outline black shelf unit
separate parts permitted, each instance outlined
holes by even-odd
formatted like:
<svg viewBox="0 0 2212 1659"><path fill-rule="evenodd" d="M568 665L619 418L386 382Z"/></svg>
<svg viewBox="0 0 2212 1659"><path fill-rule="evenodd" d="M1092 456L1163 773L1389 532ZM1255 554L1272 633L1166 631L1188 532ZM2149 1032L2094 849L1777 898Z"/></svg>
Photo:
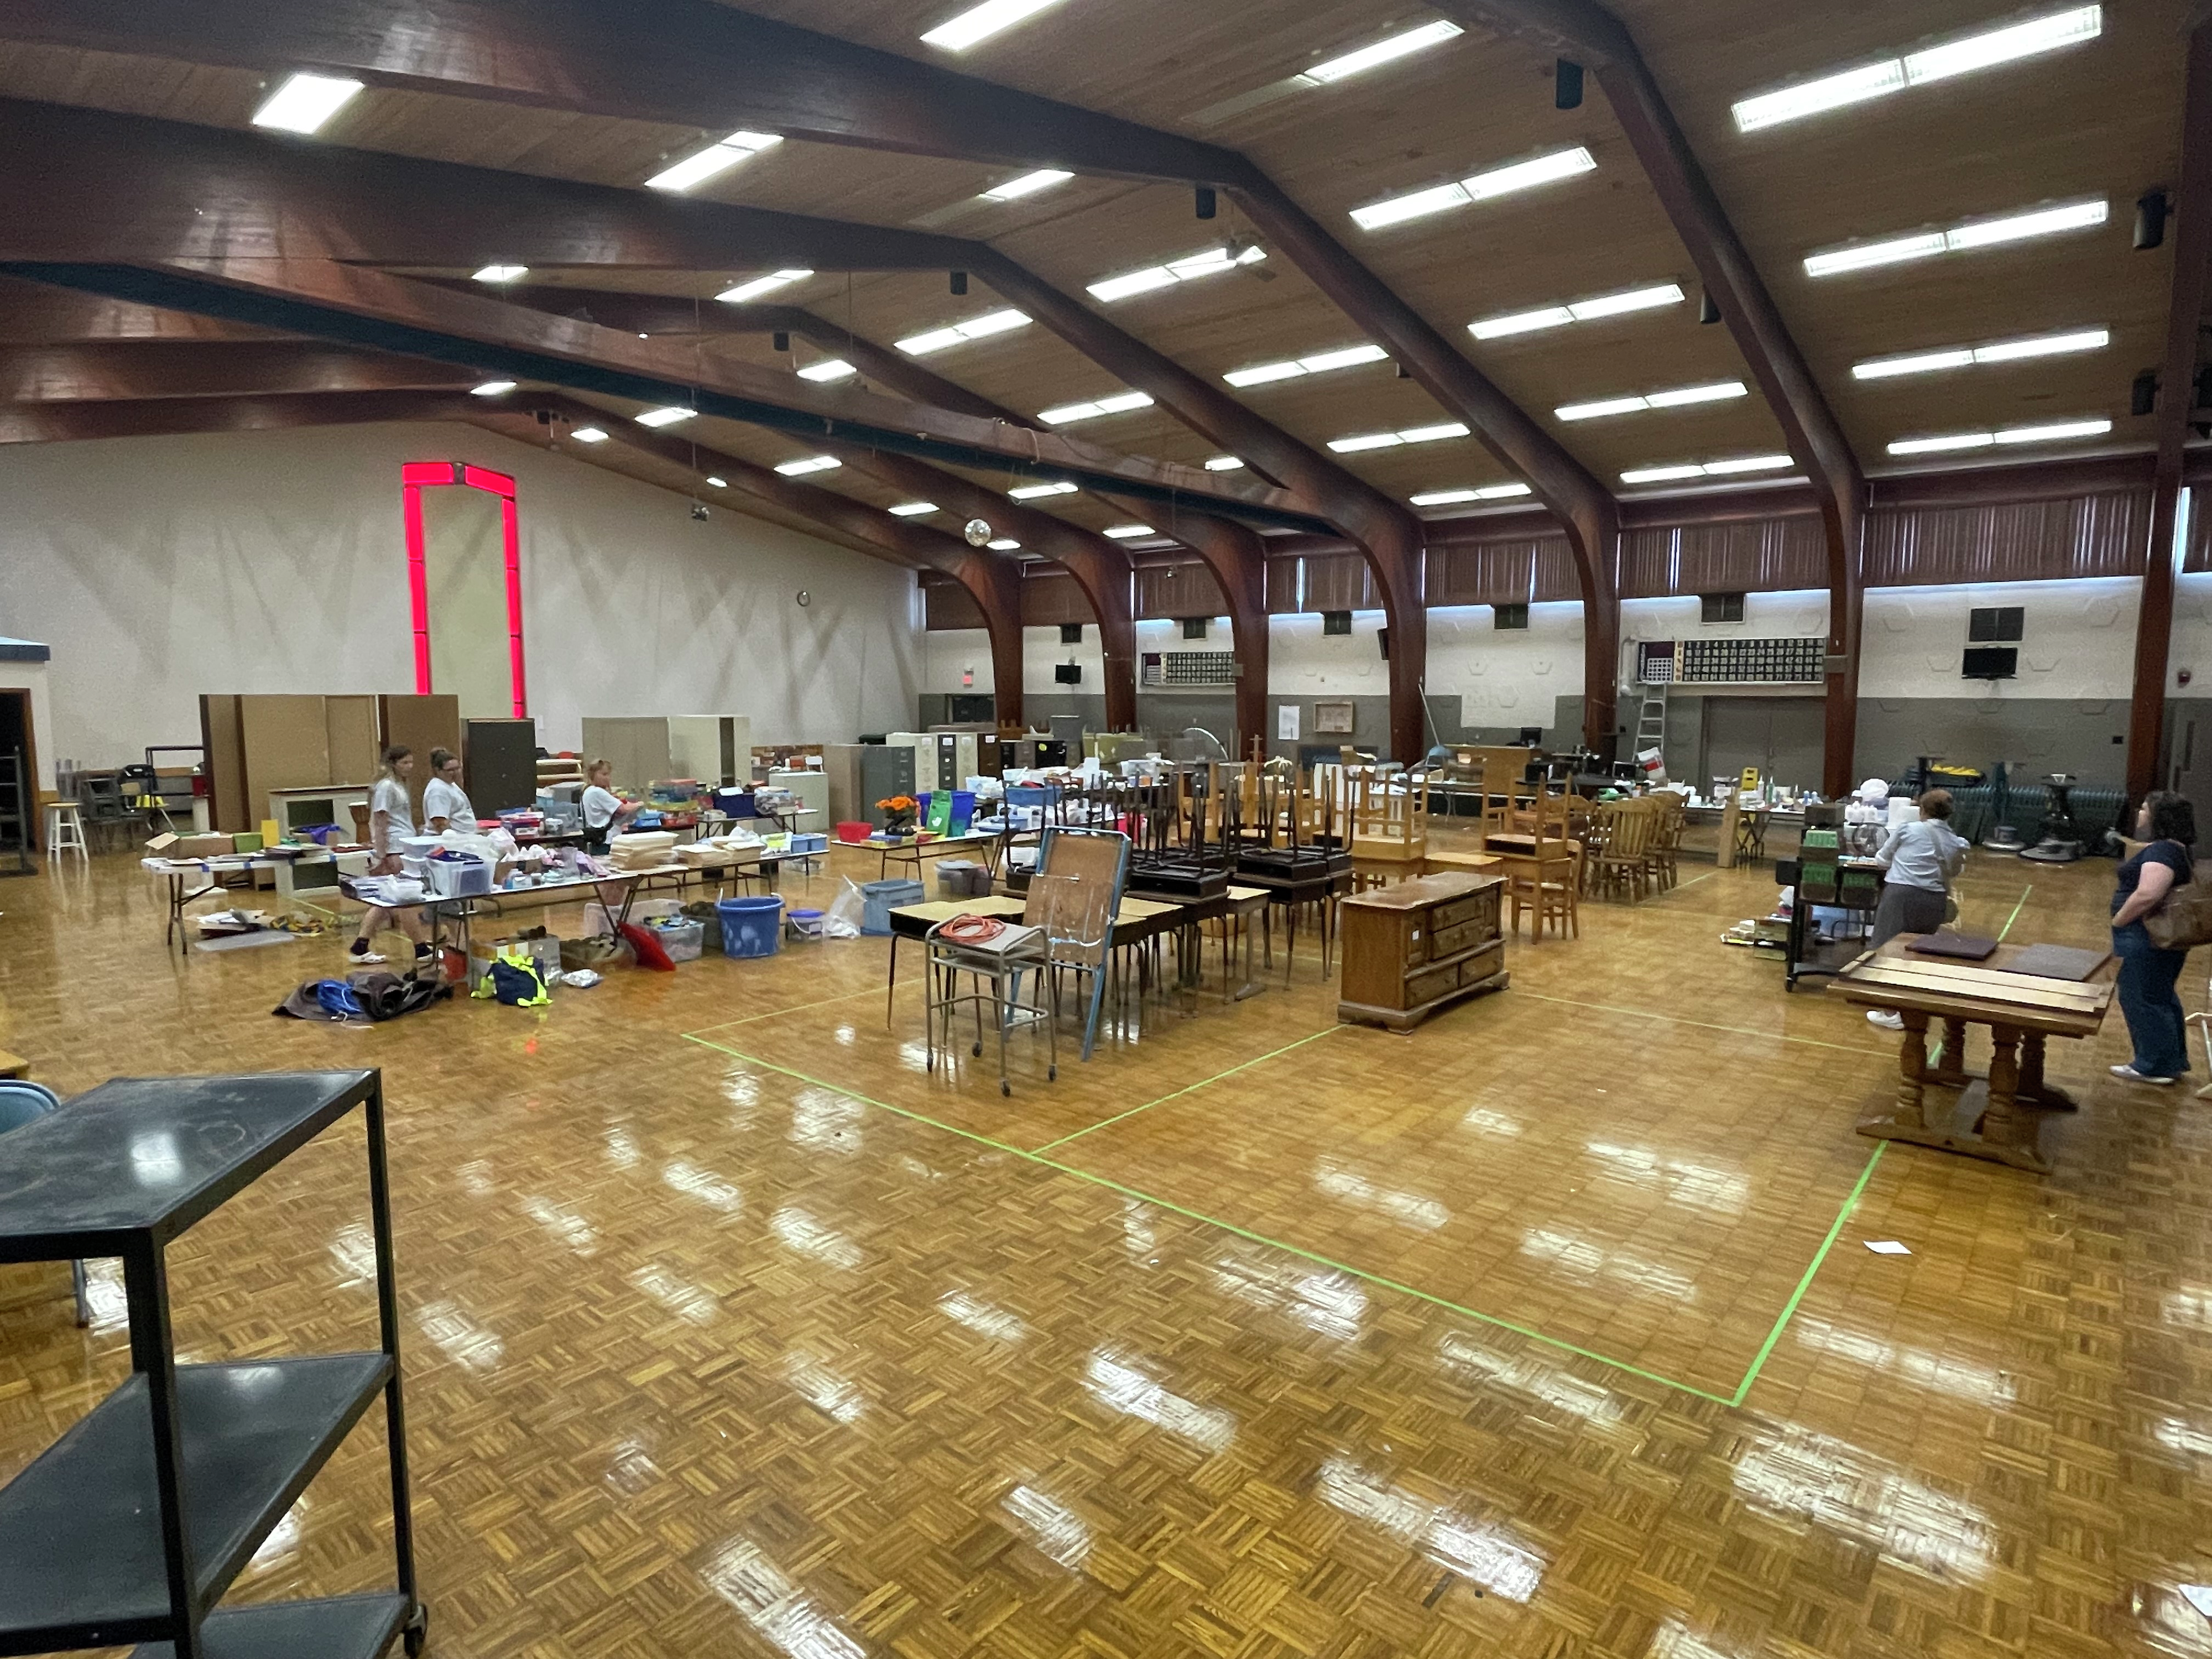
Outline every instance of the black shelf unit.
<svg viewBox="0 0 2212 1659"><path fill-rule="evenodd" d="M33 799L27 776L26 757L20 750L0 753L0 857L11 860L13 868L0 868L0 874L32 873L35 868L32 855L33 833Z"/></svg>
<svg viewBox="0 0 2212 1659"><path fill-rule="evenodd" d="M1882 871L1873 860L1823 850L1808 858L1776 860L1777 882L1794 889L1791 913L1784 948L1785 989L1793 991L1800 978L1834 975L1867 951L1881 892ZM1814 905L1851 913L1850 933L1843 938L1820 941L1812 932L1811 909ZM1838 873L1837 881L1807 884L1804 866L1820 860Z"/></svg>
<svg viewBox="0 0 2212 1659"><path fill-rule="evenodd" d="M175 1659L376 1659L401 1635L411 1656L422 1650L428 1614L416 1595L380 1073L361 1070L214 1077L114 1079L0 1140L0 1263L119 1257L124 1264L134 1374L0 1491L0 1656L140 1644L139 1654ZM181 1366L174 1359L165 1260L168 1243L357 1106L365 1110L381 1346L374 1352ZM217 1604L260 1545L380 1394L386 1404L398 1586L387 1592L221 1608Z"/></svg>

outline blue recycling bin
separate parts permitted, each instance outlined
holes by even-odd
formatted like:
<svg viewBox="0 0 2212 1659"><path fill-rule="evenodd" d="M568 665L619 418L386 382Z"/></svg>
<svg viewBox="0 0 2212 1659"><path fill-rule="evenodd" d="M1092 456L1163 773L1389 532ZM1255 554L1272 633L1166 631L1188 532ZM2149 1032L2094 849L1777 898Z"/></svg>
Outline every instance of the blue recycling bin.
<svg viewBox="0 0 2212 1659"><path fill-rule="evenodd" d="M726 898L717 901L717 914L720 923L724 955L731 958L754 958L772 956L779 951L782 929L782 899L776 896Z"/></svg>

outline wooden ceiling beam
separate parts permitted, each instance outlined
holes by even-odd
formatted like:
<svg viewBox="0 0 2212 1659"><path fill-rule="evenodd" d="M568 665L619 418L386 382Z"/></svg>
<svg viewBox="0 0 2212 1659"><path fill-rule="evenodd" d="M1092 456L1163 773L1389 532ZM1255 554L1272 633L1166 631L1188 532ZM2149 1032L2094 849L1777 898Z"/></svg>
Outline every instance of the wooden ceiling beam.
<svg viewBox="0 0 2212 1659"><path fill-rule="evenodd" d="M1571 59L1595 71L1627 139L1800 461L1820 490L1828 544L1830 604L1823 788L1831 796L1845 793L1852 785L1861 619L1860 553L1867 482L1845 435L1628 29L1597 0L1437 0L1437 9L1454 19L1516 37L1547 53Z"/></svg>
<svg viewBox="0 0 2212 1659"><path fill-rule="evenodd" d="M161 339L84 342L73 344L0 346L0 402L101 401L411 389L463 391L478 377L441 364L307 342L227 342Z"/></svg>
<svg viewBox="0 0 2212 1659"><path fill-rule="evenodd" d="M454 419L463 413L450 392L386 391L155 399L0 404L0 444L54 442L122 437L275 430L311 426Z"/></svg>
<svg viewBox="0 0 2212 1659"><path fill-rule="evenodd" d="M2173 265L2166 335L2159 377L2152 511L2139 608L2127 753L2128 793L2136 799L2159 784L2177 568L2180 562L2173 545L2181 526L2189 438L2209 297L2212 297L2212 21L2198 21L2187 37L2180 177L2173 196Z"/></svg>
<svg viewBox="0 0 2212 1659"><path fill-rule="evenodd" d="M112 341L266 341L289 337L278 333L186 313L131 304L31 282L0 277L0 345L61 344Z"/></svg>

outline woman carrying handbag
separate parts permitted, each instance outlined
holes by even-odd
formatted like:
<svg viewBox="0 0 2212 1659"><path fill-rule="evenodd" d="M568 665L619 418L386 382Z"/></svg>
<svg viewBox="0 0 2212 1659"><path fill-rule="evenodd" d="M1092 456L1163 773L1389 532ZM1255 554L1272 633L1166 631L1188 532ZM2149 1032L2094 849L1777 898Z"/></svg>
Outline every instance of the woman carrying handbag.
<svg viewBox="0 0 2212 1659"><path fill-rule="evenodd" d="M2196 879L2192 853L2196 826L2189 801L2163 790L2147 796L2136 823L2136 836L2148 843L2120 866L2112 904L2112 951L2120 960L2117 994L2133 1044L2132 1062L2110 1067L2114 1075L2126 1081L2166 1086L2188 1071L2184 1014L2176 988L2190 946L2212 941L2212 880Z"/></svg>

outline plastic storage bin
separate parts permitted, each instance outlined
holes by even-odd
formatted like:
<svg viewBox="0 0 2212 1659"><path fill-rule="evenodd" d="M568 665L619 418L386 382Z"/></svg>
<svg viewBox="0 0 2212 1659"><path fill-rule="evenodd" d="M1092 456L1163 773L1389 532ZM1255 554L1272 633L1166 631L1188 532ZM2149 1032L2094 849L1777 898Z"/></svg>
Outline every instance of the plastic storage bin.
<svg viewBox="0 0 2212 1659"><path fill-rule="evenodd" d="M428 884L433 894L442 898L490 894L492 867L474 858L428 860Z"/></svg>
<svg viewBox="0 0 2212 1659"><path fill-rule="evenodd" d="M782 929L782 899L778 896L727 898L717 901L724 956L732 958L756 958L778 953Z"/></svg>
<svg viewBox="0 0 2212 1659"><path fill-rule="evenodd" d="M983 865L975 861L946 859L938 862L936 868L939 897L946 899L989 896L991 884L988 869Z"/></svg>
<svg viewBox="0 0 2212 1659"><path fill-rule="evenodd" d="M842 821L835 825L835 833L840 843L856 844L866 842L873 832L872 827L866 823L857 821Z"/></svg>
<svg viewBox="0 0 2212 1659"><path fill-rule="evenodd" d="M678 916L655 919L645 925L661 945L671 961L678 963L698 959L702 952L704 929L699 921Z"/></svg>
<svg viewBox="0 0 2212 1659"><path fill-rule="evenodd" d="M861 931L864 935L886 937L893 931L888 916L890 909L924 902L925 894L921 882L906 878L873 881L863 884L864 912Z"/></svg>

